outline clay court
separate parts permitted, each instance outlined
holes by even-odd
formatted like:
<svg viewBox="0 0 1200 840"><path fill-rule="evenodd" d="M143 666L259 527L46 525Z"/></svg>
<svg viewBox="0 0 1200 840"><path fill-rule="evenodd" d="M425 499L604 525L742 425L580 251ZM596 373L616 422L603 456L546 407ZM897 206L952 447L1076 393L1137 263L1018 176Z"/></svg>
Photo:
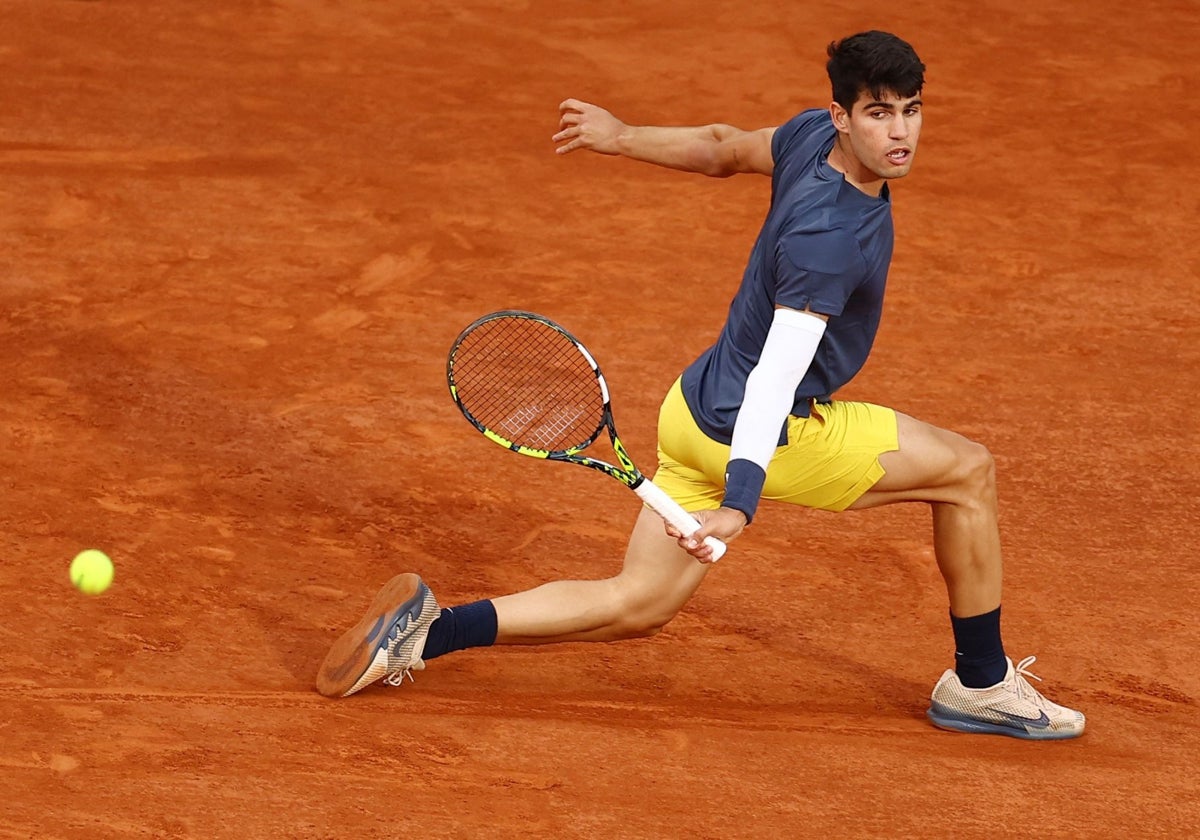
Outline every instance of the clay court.
<svg viewBox="0 0 1200 840"><path fill-rule="evenodd" d="M919 0L872 14L838 3L621 2L602 5L513 0L407 3L9 0L0 40L0 462L2 838L698 838L1185 837L1200 833L1200 671L1197 661L1200 255L1197 165L1200 9L1190 0L964 4ZM1046 694L1089 715L1082 740L1044 744L940 732L924 719L930 689L954 653L925 505L837 515L766 505L681 616L656 638L618 644L472 650L434 661L404 688L375 687L340 702L319 697L312 681L328 646L397 571L418 571L446 606L514 591L551 579L614 574L639 502L598 473L504 453L470 429L446 393L445 354L464 325L495 308L533 309L568 325L599 357L613 392L619 428L636 461L653 466L656 409L666 388L718 331L770 196L767 178L707 179L598 155L553 153L560 100L596 101L630 123L772 125L830 98L822 60L829 40L871 27L910 39L928 66L924 133L913 174L893 187L897 243L883 325L870 363L841 396L879 402L985 442L998 461L1006 571L1004 642L1014 659L1034 654ZM88 598L69 586L67 563L87 546L109 552L118 577L106 594Z"/></svg>

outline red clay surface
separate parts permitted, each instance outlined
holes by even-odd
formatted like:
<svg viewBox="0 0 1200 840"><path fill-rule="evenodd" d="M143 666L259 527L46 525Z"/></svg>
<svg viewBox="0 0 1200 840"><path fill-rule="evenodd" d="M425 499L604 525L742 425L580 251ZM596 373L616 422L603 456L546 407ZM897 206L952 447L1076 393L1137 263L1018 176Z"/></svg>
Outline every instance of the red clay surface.
<svg viewBox="0 0 1200 840"><path fill-rule="evenodd" d="M49 838L506 837L1179 837L1200 832L1197 593L1200 280L1195 169L1200 12L1191 0L1129 5L1114 1L956 4L914 0L873 19L832 4L455 2L403 3L8 0L0 46L0 438L3 619L0 836ZM669 630L652 641L467 652L433 662L416 683L329 702L312 689L319 659L394 572L418 570L447 605L517 590L554 577L611 575L638 504L625 489L589 471L506 455L468 428L444 390L444 353L465 323L498 307L532 308L563 321L593 347L610 378L623 434L637 461L653 462L655 409L667 385L718 329L769 196L767 179L715 181L597 156L552 154L558 102L571 95L604 104L631 122L773 124L827 99L822 48L832 38L874 26L909 37L929 65L925 136L913 175L894 189L898 243L885 322L872 361L844 395L882 402L985 441L999 462L1007 572L1005 641L1015 658L1035 652L1048 694L1089 714L1083 740L1047 745L940 733L923 719L929 690L951 657L945 598L931 555L927 510L916 507L834 516L769 506ZM71 590L66 565L77 550L96 546L115 558L117 583L98 599Z"/></svg>

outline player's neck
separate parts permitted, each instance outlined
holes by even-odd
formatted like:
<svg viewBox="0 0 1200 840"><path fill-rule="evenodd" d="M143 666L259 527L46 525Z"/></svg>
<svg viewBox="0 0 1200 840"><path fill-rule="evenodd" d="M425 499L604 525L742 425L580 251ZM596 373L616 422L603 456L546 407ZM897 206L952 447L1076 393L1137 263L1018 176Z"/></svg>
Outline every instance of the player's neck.
<svg viewBox="0 0 1200 840"><path fill-rule="evenodd" d="M843 144L843 138L839 135L836 140L833 148L827 158L827 162L832 168L841 173L849 184L865 194L874 197L879 197L883 187L885 180L862 164L850 149L846 148Z"/></svg>

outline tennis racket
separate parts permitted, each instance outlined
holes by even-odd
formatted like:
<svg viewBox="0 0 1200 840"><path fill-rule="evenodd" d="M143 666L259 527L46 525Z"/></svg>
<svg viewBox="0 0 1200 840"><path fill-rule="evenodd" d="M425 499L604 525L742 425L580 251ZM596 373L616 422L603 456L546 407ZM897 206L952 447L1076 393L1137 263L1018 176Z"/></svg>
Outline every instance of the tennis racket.
<svg viewBox="0 0 1200 840"><path fill-rule="evenodd" d="M648 506L687 537L699 530L699 522L637 469L617 434L607 384L594 358L578 339L549 319L531 312L507 310L487 314L466 327L453 344L447 363L447 377L451 396L467 420L488 439L516 453L542 459L578 464L605 473L633 490ZM584 451L607 429L617 465L584 455ZM724 555L726 544L712 536L704 541L712 548L714 561Z"/></svg>

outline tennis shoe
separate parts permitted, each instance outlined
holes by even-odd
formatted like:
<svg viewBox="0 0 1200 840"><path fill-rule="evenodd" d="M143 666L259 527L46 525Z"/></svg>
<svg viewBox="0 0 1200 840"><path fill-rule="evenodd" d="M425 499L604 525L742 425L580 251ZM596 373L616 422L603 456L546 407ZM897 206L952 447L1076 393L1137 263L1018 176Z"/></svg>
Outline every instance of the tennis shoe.
<svg viewBox="0 0 1200 840"><path fill-rule="evenodd" d="M968 688L963 685L954 671L947 670L934 688L927 716L938 728L967 733L996 734L1031 740L1053 740L1074 738L1084 733L1085 717L1082 713L1054 703L1043 696L1026 678L1041 679L1027 670L1037 658L1031 655L1015 665L1008 658L1006 676L1000 683L988 688Z"/></svg>
<svg viewBox="0 0 1200 840"><path fill-rule="evenodd" d="M431 624L440 616L440 607L427 585L416 574L406 573L392 578L375 596L365 616L334 643L320 666L316 681L318 692L329 697L348 697L380 679L391 685L400 685L406 676L412 681L412 671L425 669L422 657Z"/></svg>

